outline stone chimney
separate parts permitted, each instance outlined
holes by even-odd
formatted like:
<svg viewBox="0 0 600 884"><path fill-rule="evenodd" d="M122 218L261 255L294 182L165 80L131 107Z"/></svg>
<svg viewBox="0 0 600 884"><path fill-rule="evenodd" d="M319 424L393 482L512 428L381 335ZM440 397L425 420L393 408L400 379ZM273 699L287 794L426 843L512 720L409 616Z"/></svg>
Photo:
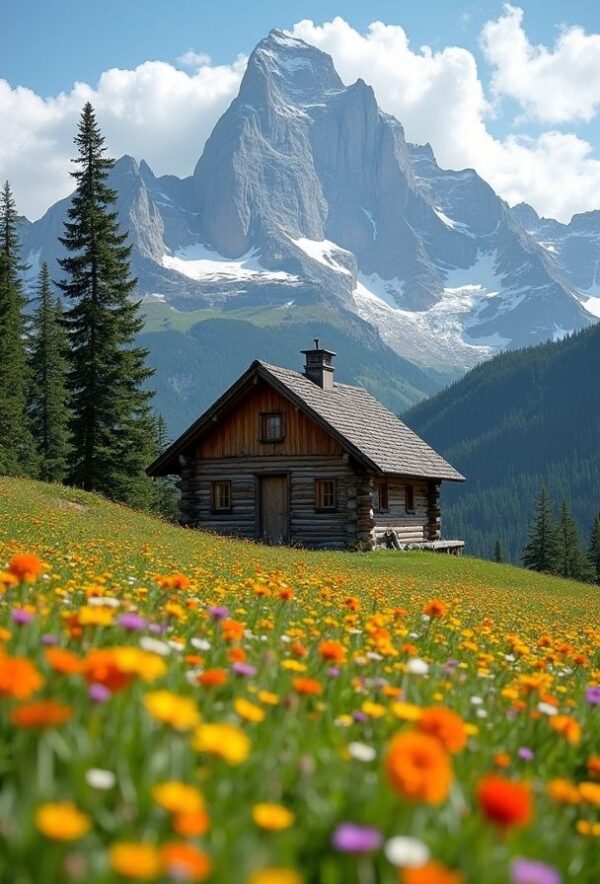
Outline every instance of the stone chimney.
<svg viewBox="0 0 600 884"><path fill-rule="evenodd" d="M319 339L315 339L315 345L314 349L300 351L306 356L304 370L305 376L325 390L332 390L334 384L333 379L334 369L332 365L332 359L336 354L319 346Z"/></svg>

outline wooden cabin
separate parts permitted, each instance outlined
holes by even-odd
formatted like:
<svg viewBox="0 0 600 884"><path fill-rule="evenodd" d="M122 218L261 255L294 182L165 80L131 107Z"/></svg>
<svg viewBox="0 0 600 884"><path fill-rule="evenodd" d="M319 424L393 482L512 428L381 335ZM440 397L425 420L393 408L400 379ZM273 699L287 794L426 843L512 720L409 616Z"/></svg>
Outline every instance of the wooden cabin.
<svg viewBox="0 0 600 884"><path fill-rule="evenodd" d="M451 552L460 552L463 542L441 540L439 492L441 481L464 481L464 477L363 388L334 382L333 352L322 348L316 339L314 349L302 351L307 359L303 373L257 361L196 421L146 469L150 476L180 475L180 523L228 535L237 535L273 544L289 544L313 548L370 549L379 544L399 548L413 545Z"/></svg>

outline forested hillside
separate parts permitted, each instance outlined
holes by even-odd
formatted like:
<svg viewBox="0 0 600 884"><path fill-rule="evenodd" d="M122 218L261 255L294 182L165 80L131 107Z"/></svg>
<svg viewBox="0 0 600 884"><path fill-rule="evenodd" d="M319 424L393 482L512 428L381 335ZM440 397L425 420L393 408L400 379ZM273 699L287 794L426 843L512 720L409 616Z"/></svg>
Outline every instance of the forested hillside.
<svg viewBox="0 0 600 884"><path fill-rule="evenodd" d="M497 538L511 561L518 561L541 484L546 484L557 508L566 499L587 539L594 515L600 508L600 328L594 327L557 342L505 353L482 365L438 395L418 405L404 416L408 423L468 477L466 485L445 491L444 533L466 538L469 553L491 558Z"/></svg>

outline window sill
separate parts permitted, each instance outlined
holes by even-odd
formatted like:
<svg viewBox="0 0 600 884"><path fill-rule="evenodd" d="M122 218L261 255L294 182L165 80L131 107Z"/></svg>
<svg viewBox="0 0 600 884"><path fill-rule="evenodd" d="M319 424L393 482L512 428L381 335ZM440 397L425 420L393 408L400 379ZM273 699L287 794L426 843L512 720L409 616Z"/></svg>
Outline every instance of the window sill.
<svg viewBox="0 0 600 884"><path fill-rule="evenodd" d="M285 437L280 437L282 438L273 439L269 439L261 438L260 437L258 441L262 444L279 444L284 442L285 441Z"/></svg>

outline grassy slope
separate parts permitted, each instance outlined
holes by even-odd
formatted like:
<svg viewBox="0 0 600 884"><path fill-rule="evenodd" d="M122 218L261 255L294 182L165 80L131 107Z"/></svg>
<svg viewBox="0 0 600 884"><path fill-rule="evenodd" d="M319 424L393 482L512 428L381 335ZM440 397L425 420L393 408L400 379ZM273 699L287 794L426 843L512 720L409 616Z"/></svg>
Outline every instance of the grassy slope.
<svg viewBox="0 0 600 884"><path fill-rule="evenodd" d="M459 593L481 610L497 613L500 608L518 624L522 615L522 605L555 618L557 624L566 620L588 620L592 609L600 613L600 596L596 588L571 581L540 575L508 565L498 565L478 558L435 555L413 551L399 555L392 551L381 551L368 555L269 547L216 537L175 527L142 513L134 513L97 496L58 486L35 482L0 478L0 514L4 508L6 514L0 523L0 540L11 538L25 545L32 538L50 548L55 543L93 544L100 563L109 567L113 557L110 545L115 538L132 549L128 561L132 568L139 564L137 549L147 542L151 543L156 557L167 560L183 572L201 560L206 566L216 568L224 579L250 575L258 569L311 572L325 578L332 574L343 575L349 591L359 591L373 579L395 588L400 599L405 591L405 582L409 581L410 591L423 599L438 594L447 596ZM59 517L49 534L43 526L52 524L51 515ZM108 545L103 549L97 545L100 538Z"/></svg>
<svg viewBox="0 0 600 884"><path fill-rule="evenodd" d="M566 881L595 884L600 878L595 840L575 834L577 819L589 819L594 807L562 805L548 797L548 783L555 777L584 780L587 760L598 747L598 710L585 703L585 684L593 683L600 605L596 589L481 561L413 553L339 554L267 548L180 529L80 492L33 482L0 479L0 570L16 551L41 554L50 567L46 580L8 592L0 609L0 633L7 654L30 658L47 682L34 696L68 704L74 712L69 723L41 732L16 728L9 715L19 704L8 697L0 660L1 829L0 880L30 884L65 884L65 864L89 884L117 884L124 880L110 870L109 847L122 840L162 845L176 839L167 813L158 807L152 788L170 779L202 789L213 825L205 836L191 841L209 854L215 867L210 884L249 884L252 871L267 868L301 868L303 884L397 884L399 877L380 850L360 863L331 849L332 832L345 820L379 828L385 837L410 834L425 841L436 859L464 873L464 884L507 884L511 860L520 855L558 866ZM452 758L453 783L449 798L438 805L412 804L392 789L384 763L392 735L415 730L395 707L398 697L421 708L442 703L460 715L470 729L469 745ZM164 674L146 684L144 661L139 677L115 692L105 704L92 704L82 677L56 675L46 662L39 634L53 633L61 645L86 660L91 649L128 645L128 659L137 652L140 633L127 634L114 617L134 606L153 624L165 624L169 604L167 640ZM207 723L234 725L250 739L250 755L237 767L192 747L192 736L155 721L144 706L150 692L164 689L189 698ZM532 780L534 808L530 825L499 838L478 809L476 793L499 751L507 754L506 777ZM76 842L54 843L36 831L35 812L42 802L72 800L90 818L91 832ZM545 678L543 690L580 723L582 737L572 746L535 711L539 693L518 687L520 677ZM279 802L295 813L295 823L283 832L261 832L251 818L254 803ZM232 647L205 612L213 604L226 605L244 631ZM324 639L342 642L348 657L334 678L318 648ZM220 667L229 677L223 688L202 688L196 683L195 666ZM115 772L116 785L105 793L89 787L84 776L91 767ZM450 605L449 614L427 625L420 616L424 603L436 596ZM256 674L244 680L230 672L232 648L245 653ZM157 587L156 574L187 574L191 587L171 591ZM322 684L322 695L303 696L293 681L299 674ZM368 763L350 759L349 748L357 742L373 748L376 758ZM408 674L406 662L413 653L430 664L429 677ZM15 626L10 611L27 604L36 616L27 626ZM246 721L235 704L242 698L265 716L262 722ZM88 605L86 597L108 594L118 609ZM521 745L533 749L534 762L518 760ZM280 601L279 593L286 583L294 591L293 601ZM77 624L104 612L103 626ZM261 697L262 689L281 698L274 707ZM458 669L446 670L448 659L459 661ZM232 745L223 734L221 748Z"/></svg>

